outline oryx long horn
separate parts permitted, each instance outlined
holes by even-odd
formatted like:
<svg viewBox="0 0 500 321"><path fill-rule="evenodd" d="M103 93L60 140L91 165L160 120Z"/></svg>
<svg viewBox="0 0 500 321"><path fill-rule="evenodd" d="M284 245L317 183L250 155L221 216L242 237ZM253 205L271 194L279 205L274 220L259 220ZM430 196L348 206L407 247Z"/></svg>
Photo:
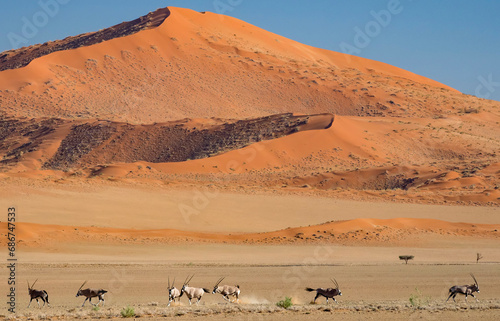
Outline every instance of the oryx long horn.
<svg viewBox="0 0 500 321"><path fill-rule="evenodd" d="M174 278L171 286L173 289L175 282L175 277Z"/></svg>
<svg viewBox="0 0 500 321"><path fill-rule="evenodd" d="M35 284L38 280L37 278L33 284L32 284L30 288L33 289L33 288Z"/></svg>
<svg viewBox="0 0 500 321"><path fill-rule="evenodd" d="M222 279L223 281L225 277L221 277L217 282L215 286L216 288L222 281Z"/></svg>
<svg viewBox="0 0 500 321"><path fill-rule="evenodd" d="M184 285L187 285L191 280L194 276L194 273L190 278L188 274L188 277L186 279L184 283Z"/></svg>
<svg viewBox="0 0 500 321"><path fill-rule="evenodd" d="M83 286L88 282L86 280L80 287L78 291L81 290Z"/></svg>
<svg viewBox="0 0 500 321"><path fill-rule="evenodd" d="M339 288L338 281L337 283L336 279L331 279L331 281L335 284L337 289Z"/></svg>
<svg viewBox="0 0 500 321"><path fill-rule="evenodd" d="M478 286L478 283L475 277L471 272L470 274L471 276L474 280L477 286Z"/></svg>

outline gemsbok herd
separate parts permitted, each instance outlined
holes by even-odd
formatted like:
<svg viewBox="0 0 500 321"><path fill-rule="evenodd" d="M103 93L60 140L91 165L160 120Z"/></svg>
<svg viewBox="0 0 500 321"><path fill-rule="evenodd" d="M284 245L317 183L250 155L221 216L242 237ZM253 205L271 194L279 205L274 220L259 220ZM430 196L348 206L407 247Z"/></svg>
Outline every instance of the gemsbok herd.
<svg viewBox="0 0 500 321"><path fill-rule="evenodd" d="M168 307L173 302L177 301L180 302L180 298L185 294L191 306L193 298L198 305L205 292L210 294L210 290L206 288L190 287L189 283L195 275L187 276L180 290L175 287L175 277L171 285L168 277ZM221 294L224 300L231 303L239 302L240 290L239 285L225 285L219 286L225 277L221 277L216 283L211 293L214 294ZM89 289L91 288L82 289L87 282L86 280L80 287L77 292L76 297L81 296L86 296L82 306L83 307L87 300L94 306L98 306L101 302L104 307L104 294L109 291L102 289ZM472 273L470 274L475 283L471 285L452 286L449 290L449 295L445 303L451 298L455 301L456 294L461 294L465 296L465 303L469 295L478 300L474 295L475 292L479 293L479 286L475 277ZM306 287L305 290L309 292L316 292L313 302L321 296L326 298L326 304L330 298L337 303L335 296L342 296L338 282L334 279L330 279L336 288L314 288ZM29 308L33 299L35 299L40 307L39 299L50 307L47 290L36 290L33 288L38 279L30 286L28 281L28 289L30 300L28 307ZM97 297L100 301L92 304L91 299ZM233 300L229 299L232 295Z"/></svg>

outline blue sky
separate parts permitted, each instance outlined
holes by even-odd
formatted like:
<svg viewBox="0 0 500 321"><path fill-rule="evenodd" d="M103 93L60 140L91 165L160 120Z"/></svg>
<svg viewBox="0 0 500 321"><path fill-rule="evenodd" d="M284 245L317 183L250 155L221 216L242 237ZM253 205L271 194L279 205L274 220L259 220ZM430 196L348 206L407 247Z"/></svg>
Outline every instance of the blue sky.
<svg viewBox="0 0 500 321"><path fill-rule="evenodd" d="M385 62L436 80L466 93L500 101L500 1L470 0L323 0L310 1L288 0L143 0L18 0L3 1L0 16L0 51L61 38L86 32L99 30L121 22L134 19L160 7L171 6L190 8L197 11L209 11L223 13L243 20L262 28L309 45L335 51L351 52L359 56ZM33 23L36 30L26 28L26 22Z"/></svg>

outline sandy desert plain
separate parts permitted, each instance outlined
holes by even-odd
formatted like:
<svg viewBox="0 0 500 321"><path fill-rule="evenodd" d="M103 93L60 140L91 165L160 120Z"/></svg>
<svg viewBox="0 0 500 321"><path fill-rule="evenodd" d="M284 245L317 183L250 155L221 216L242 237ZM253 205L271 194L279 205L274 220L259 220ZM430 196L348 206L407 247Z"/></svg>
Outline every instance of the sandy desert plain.
<svg viewBox="0 0 500 321"><path fill-rule="evenodd" d="M230 17L178 8L162 8L139 19L96 32L0 53L0 63L0 219L2 247L8 249L8 207L16 208L16 315L7 312L8 250L3 251L5 263L0 266L2 288L1 317L10 320L120 319L123 308L132 307L140 320L172 319L187 320L319 320L337 318L344 320L460 320L471 319L496 320L500 319L500 130L500 103L466 95L440 83L387 64L306 46ZM216 281L225 275L224 283L241 286L240 303L226 303L220 294L205 293L199 305L189 306L186 297L168 307L167 282L174 279L177 287L193 273L191 285L212 289ZM74 294L86 279L89 287L108 289L105 305L95 309ZM451 285L472 284L471 272L476 276L480 289L476 300L457 295L457 302L445 302ZM337 280L343 295L326 305L323 297L312 303L314 295L304 288L333 287L331 277ZM29 297L26 282L38 280L35 288L47 290L51 306L39 309L35 302L28 308ZM286 310L275 305L288 296L294 304ZM414 255L407 265L398 256Z"/></svg>

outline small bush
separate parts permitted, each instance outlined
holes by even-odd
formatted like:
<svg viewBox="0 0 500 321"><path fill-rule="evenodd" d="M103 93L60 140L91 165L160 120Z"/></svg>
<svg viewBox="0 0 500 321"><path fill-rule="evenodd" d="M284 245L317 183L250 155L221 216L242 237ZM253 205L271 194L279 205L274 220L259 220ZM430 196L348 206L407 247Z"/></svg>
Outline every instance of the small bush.
<svg viewBox="0 0 500 321"><path fill-rule="evenodd" d="M127 318L133 317L135 316L135 312L133 307L127 306L127 307L122 309L121 312L120 311L122 317Z"/></svg>
<svg viewBox="0 0 500 321"><path fill-rule="evenodd" d="M285 299L280 301L276 303L277 306L282 308L287 309L293 305L292 303L292 299L289 297L285 297Z"/></svg>
<svg viewBox="0 0 500 321"><path fill-rule="evenodd" d="M418 288L415 288L415 293L413 293L411 294L409 299L410 303L413 307L419 307L424 305L428 305L430 303L431 297L429 296L424 296Z"/></svg>
<svg viewBox="0 0 500 321"><path fill-rule="evenodd" d="M100 307L96 305L97 306L93 306L92 310L97 312L98 311L100 310Z"/></svg>

